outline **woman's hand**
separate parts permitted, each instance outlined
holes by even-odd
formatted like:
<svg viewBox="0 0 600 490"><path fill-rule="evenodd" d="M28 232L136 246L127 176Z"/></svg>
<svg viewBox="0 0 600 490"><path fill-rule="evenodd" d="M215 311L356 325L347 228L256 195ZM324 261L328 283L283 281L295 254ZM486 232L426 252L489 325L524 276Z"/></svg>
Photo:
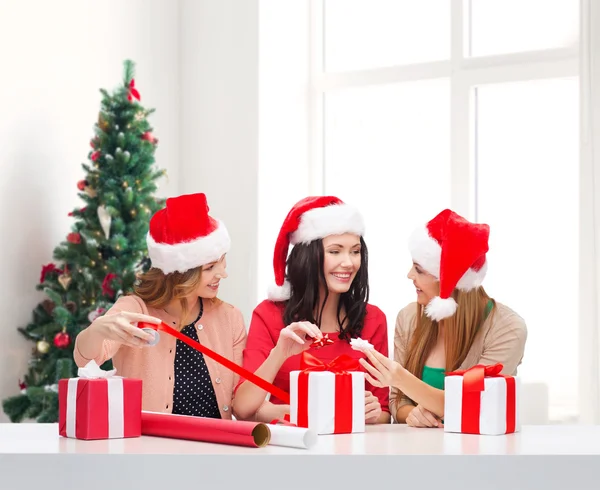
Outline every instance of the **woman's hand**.
<svg viewBox="0 0 600 490"><path fill-rule="evenodd" d="M160 324L161 320L154 317L137 313L122 312L112 315L107 315L99 317L88 327L89 331L99 338L103 339L114 340L131 347L140 347L148 346L154 339L153 335L144 331L135 324L138 322L145 322L155 324Z"/></svg>
<svg viewBox="0 0 600 490"><path fill-rule="evenodd" d="M400 364L386 357L374 350L366 350L365 352L371 364L360 358L360 364L368 371L365 374L366 379L374 386L379 387L384 387L393 386L398 387L398 379L404 369Z"/></svg>
<svg viewBox="0 0 600 490"><path fill-rule="evenodd" d="M309 322L294 322L283 329L280 334L278 341L274 349L278 352L281 357L285 359L302 352L311 347L313 341L322 338L321 330L315 325Z"/></svg>
<svg viewBox="0 0 600 490"><path fill-rule="evenodd" d="M365 424L375 424L377 423L382 412L381 405L378 398L369 391L365 391Z"/></svg>
<svg viewBox="0 0 600 490"><path fill-rule="evenodd" d="M406 425L413 427L429 427L427 428L436 427L443 427L441 420L434 414L420 405L416 405L411 411L406 418Z"/></svg>

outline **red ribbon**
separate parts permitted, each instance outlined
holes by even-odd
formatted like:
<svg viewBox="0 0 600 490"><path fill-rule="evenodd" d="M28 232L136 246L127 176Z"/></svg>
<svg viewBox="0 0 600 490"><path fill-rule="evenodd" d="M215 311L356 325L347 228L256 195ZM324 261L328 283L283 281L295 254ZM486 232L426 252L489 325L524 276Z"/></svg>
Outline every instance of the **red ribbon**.
<svg viewBox="0 0 600 490"><path fill-rule="evenodd" d="M225 367L280 399L285 404L290 404L290 397L288 393L259 377L230 360L224 357L169 326L162 321L159 325L142 322L138 322L138 328L148 328L158 331L163 331L169 334L214 360Z"/></svg>
<svg viewBox="0 0 600 490"><path fill-rule="evenodd" d="M132 79L129 84L128 93L128 101L132 101L134 97L138 100L140 100L140 95L139 91L135 88L135 83L134 79Z"/></svg>
<svg viewBox="0 0 600 490"><path fill-rule="evenodd" d="M465 370L454 371L446 374L446 376L456 375L463 376L461 426L461 433L480 434L481 392L485 391L485 384L484 380L487 376L495 378L500 377L505 378L507 387L506 412L506 433L514 433L516 424L516 390L514 377L500 374L503 368L502 364L498 363L490 366L477 365Z"/></svg>
<svg viewBox="0 0 600 490"><path fill-rule="evenodd" d="M314 372L322 372L326 371L333 372L335 376L335 400L334 423L334 433L352 433L352 377L349 371L360 371L360 364L357 360L345 354L337 357L329 363L324 362L307 352L303 352L300 363L301 371L298 378L298 407L297 426L308 428L308 393L309 373Z"/></svg>

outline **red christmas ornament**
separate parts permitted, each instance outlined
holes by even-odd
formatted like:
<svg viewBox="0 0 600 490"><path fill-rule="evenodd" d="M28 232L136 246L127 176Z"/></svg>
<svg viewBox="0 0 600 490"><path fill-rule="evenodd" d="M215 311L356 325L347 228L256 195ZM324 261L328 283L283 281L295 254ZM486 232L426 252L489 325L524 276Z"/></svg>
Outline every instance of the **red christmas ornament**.
<svg viewBox="0 0 600 490"><path fill-rule="evenodd" d="M99 150L97 150L92 153L90 157L92 161L96 162L98 159L101 153Z"/></svg>
<svg viewBox="0 0 600 490"><path fill-rule="evenodd" d="M82 214L86 211L87 207L84 207L76 211L77 213ZM74 211L68 213L69 218L74 216Z"/></svg>
<svg viewBox="0 0 600 490"><path fill-rule="evenodd" d="M118 276L114 273L110 273L105 276L105 277L102 284L102 290L103 294L109 297L113 297L115 295L115 291L114 291L111 286L111 282Z"/></svg>
<svg viewBox="0 0 600 490"><path fill-rule="evenodd" d="M43 266L42 269L40 277L40 284L44 282L47 275L47 274L56 272L57 273L61 273L61 270L56 267L53 263L50 263Z"/></svg>
<svg viewBox="0 0 600 490"><path fill-rule="evenodd" d="M140 94L138 90L135 87L135 81L136 80L132 79L129 84L128 93L128 100L131 102L135 97L137 100L141 100Z"/></svg>
<svg viewBox="0 0 600 490"><path fill-rule="evenodd" d="M154 137L152 133L148 131L149 132L145 132L142 136L142 140L148 141L149 142L153 144L157 144L158 143L158 139Z"/></svg>
<svg viewBox="0 0 600 490"><path fill-rule="evenodd" d="M56 334L53 341L54 345L58 348L63 349L69 346L69 345L71 341L69 334L67 332L63 331Z"/></svg>
<svg viewBox="0 0 600 490"><path fill-rule="evenodd" d="M79 233L73 232L74 233L69 233L67 236L67 241L71 242L69 243L77 244L81 243L81 236Z"/></svg>
<svg viewBox="0 0 600 490"><path fill-rule="evenodd" d="M86 188L85 187L89 185L88 181L86 180L80 180L77 184L78 189L81 191L82 191Z"/></svg>
<svg viewBox="0 0 600 490"><path fill-rule="evenodd" d="M27 388L27 384L24 382L22 382L19 378L19 389L21 390L25 390Z"/></svg>

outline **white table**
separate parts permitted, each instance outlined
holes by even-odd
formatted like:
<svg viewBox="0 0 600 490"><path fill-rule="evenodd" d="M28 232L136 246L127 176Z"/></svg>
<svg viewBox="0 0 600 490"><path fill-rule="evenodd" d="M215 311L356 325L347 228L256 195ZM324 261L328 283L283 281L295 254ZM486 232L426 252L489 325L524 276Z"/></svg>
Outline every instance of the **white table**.
<svg viewBox="0 0 600 490"><path fill-rule="evenodd" d="M391 488L398 490L432 488L441 490L466 489L594 489L600 489L600 426L525 426L521 433L504 436L479 436L445 433L440 429L415 429L402 425L370 426L364 434L319 436L318 444L309 450L270 446L258 449L150 437L97 441L83 441L59 437L57 424L0 424L0 489L58 489L83 488L87 490L124 488L171 490L175 488L261 488L300 489L329 488L333 490Z"/></svg>

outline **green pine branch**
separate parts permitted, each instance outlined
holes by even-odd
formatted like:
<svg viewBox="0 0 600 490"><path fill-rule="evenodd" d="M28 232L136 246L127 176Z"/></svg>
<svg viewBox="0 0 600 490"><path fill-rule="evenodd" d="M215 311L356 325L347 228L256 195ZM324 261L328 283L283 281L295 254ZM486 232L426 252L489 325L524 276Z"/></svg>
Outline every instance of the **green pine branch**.
<svg viewBox="0 0 600 490"><path fill-rule="evenodd" d="M34 288L44 292L44 300L33 308L31 322L17 330L33 344L29 368L22 378L26 386L21 392L4 400L3 409L13 423L33 418L39 422L56 422L58 417L58 398L55 389L59 379L76 376L77 369L73 359L73 344L78 333L90 323L89 315L101 308L105 311L116 301L118 295L132 292L137 272L148 270L150 265L145 242L150 216L164 205L164 200L155 198L156 182L165 173L155 166L156 141L151 134L153 129L148 119L155 109L145 107L135 98L129 99L131 81L135 79L135 64L127 59L124 63L122 84L112 91L100 89L101 98L98 119L92 123L91 147L85 162L81 164L84 175L75 191L81 200L81 206L71 211L73 222L71 229L53 251L54 268L48 268L45 277ZM109 236L105 235L98 213L99 206L104 207L110 216ZM112 364L108 361L102 368L110 369ZM136 79L135 89L142 91ZM16 391L19 380L15 380ZM59 344L66 339L66 345Z"/></svg>

